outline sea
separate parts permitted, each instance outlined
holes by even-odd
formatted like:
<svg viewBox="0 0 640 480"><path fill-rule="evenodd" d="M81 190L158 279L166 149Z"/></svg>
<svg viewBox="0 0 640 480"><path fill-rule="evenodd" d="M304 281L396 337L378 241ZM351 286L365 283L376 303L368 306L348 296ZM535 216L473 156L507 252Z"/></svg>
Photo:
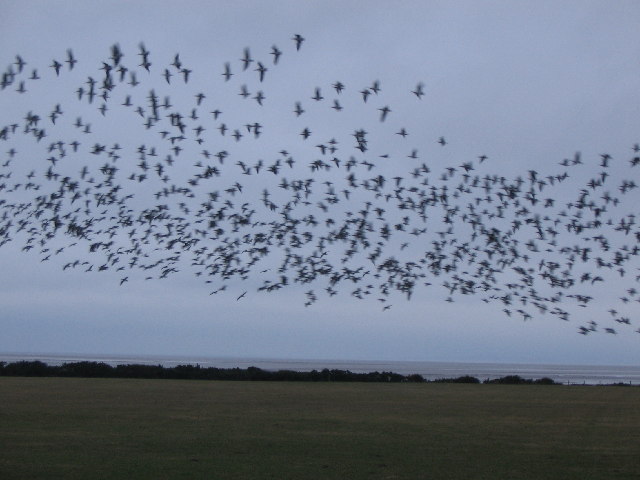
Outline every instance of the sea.
<svg viewBox="0 0 640 480"><path fill-rule="evenodd" d="M476 363L421 361L327 360L299 359L210 357L200 356L157 356L123 355L49 354L34 354L9 353L0 355L0 362L34 361L38 360L50 365L61 365L65 363L84 361L102 362L113 366L123 364L161 365L165 367L174 367L178 365L198 365L202 367L233 368L247 368L252 366L270 371L284 370L305 371L328 369L348 370L355 373L383 372L392 372L404 375L419 374L428 380L436 380L442 378L454 378L466 375L475 377L482 381L499 378L510 375L517 375L526 379L536 379L547 377L564 384L575 385L602 385L618 383L640 385L640 366L592 365L527 364L509 363Z"/></svg>

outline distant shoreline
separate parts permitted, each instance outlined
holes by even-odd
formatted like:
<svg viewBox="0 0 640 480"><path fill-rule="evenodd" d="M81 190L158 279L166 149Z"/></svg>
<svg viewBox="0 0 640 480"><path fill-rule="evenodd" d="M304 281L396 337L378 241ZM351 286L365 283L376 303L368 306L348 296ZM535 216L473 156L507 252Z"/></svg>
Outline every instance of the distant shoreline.
<svg viewBox="0 0 640 480"><path fill-rule="evenodd" d="M104 362L89 361L67 362L60 365L51 365L39 360L23 360L14 362L0 362L0 376L15 377L61 377L84 378L127 378L150 379L195 380L266 381L323 382L411 383L522 384L551 385L564 385L548 377L532 379L524 378L519 375L508 375L498 378L482 380L474 376L466 375L428 380L418 373L405 375L388 371L376 371L365 373L358 373L340 369L327 369L306 371L284 370L267 370L253 366L242 368L237 367L231 368L205 367L190 364L165 367L161 365L129 364L110 365ZM630 386L630 383L616 382L604 385Z"/></svg>
<svg viewBox="0 0 640 480"><path fill-rule="evenodd" d="M526 379L550 378L556 382L569 385L606 385L622 383L627 384L640 385L640 366L624 365L583 365L468 362L377 360L319 359L243 357L223 357L195 355L186 356L121 354L41 353L12 352L0 354L0 362L11 363L22 361L40 361L48 365L60 366L66 363L89 362L104 363L113 367L120 365L132 365L161 366L167 368L186 365L232 370L236 368L245 369L255 367L268 372L276 372L281 370L308 373L313 371L338 370L361 374L367 374L373 372L391 372L407 376L418 373L426 380L432 381L444 378L475 377L481 380L496 380L504 377L516 375Z"/></svg>

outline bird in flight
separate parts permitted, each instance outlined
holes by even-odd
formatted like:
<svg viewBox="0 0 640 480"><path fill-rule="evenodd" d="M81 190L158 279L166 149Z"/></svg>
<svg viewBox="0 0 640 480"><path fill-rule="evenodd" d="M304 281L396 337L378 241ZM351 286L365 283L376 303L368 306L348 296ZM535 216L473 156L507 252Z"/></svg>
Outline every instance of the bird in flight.
<svg viewBox="0 0 640 480"><path fill-rule="evenodd" d="M249 66L253 61L251 57L249 48L245 48L244 51L243 56L241 60L243 64L243 70L247 70Z"/></svg>
<svg viewBox="0 0 640 480"><path fill-rule="evenodd" d="M227 81L233 76L233 72L232 74L230 64L229 62L225 62L224 67L224 71L222 74L224 77L226 82Z"/></svg>
<svg viewBox="0 0 640 480"><path fill-rule="evenodd" d="M73 70L74 67L77 62L78 61L74 58L73 53L71 49L67 49L67 58L65 62L69 65L69 70Z"/></svg>
<svg viewBox="0 0 640 480"><path fill-rule="evenodd" d="M18 73L22 73L23 69L26 64L26 63L19 54L15 56L16 61L13 63L16 65L18 69Z"/></svg>
<svg viewBox="0 0 640 480"><path fill-rule="evenodd" d="M376 80L360 91L345 88L344 82L303 84L304 75L296 76L295 89L273 81L291 50L300 51L304 38L297 33L282 50L268 42L263 50L274 62L253 59L248 46L239 60L218 58L223 72L212 77L185 66L179 54L157 55L158 68L151 68L151 54L142 42L131 57L116 44L94 62L77 61L70 48L49 66L56 74L39 76L47 67L29 59L31 79L21 56L15 55L0 78L0 90L24 112L11 119L11 111L0 111L0 188L0 248L10 242L22 242L22 251L50 263L59 257L63 270L116 273L120 286L138 277L158 281L190 269L207 283L255 282L258 292L275 292L307 285L304 306L317 302L317 292L383 302L382 311L390 310L393 296L400 295L411 301L420 290L440 288L447 303L463 295L497 305L508 317L526 320L549 314L565 321L588 308L602 308L600 284L625 287L606 316L616 327L587 322L577 329L584 336L598 331L618 334L638 320L632 307L639 301L640 227L634 205L638 185L634 175L640 163L638 142L620 154L580 154L511 175L493 168L486 155L463 154L451 164L444 150L432 151L421 120L402 115L403 101L425 97L423 81L402 98ZM306 113L296 92L312 92L316 103ZM30 80L58 82L55 88L31 88ZM306 62L307 49L290 62ZM236 301L246 297L249 290L241 289ZM442 135L436 141L443 147L448 143ZM67 95L56 96L59 85Z"/></svg>
<svg viewBox="0 0 640 480"><path fill-rule="evenodd" d="M296 46L296 50L300 50L300 48L302 44L305 40L300 34L295 34L293 38L294 41Z"/></svg>
<svg viewBox="0 0 640 480"><path fill-rule="evenodd" d="M417 84L416 88L411 92L413 93L420 99L424 96L424 92L423 87L424 89L424 84L421 82Z"/></svg>
<svg viewBox="0 0 640 480"><path fill-rule="evenodd" d="M386 106L379 109L381 111L380 120L382 122L384 122L386 120L388 113L392 112L388 106Z"/></svg>
<svg viewBox="0 0 640 480"><path fill-rule="evenodd" d="M261 62L257 62L258 66L259 67L255 70L259 72L259 78L260 82L263 82L265 73L266 73L267 69Z"/></svg>
<svg viewBox="0 0 640 480"><path fill-rule="evenodd" d="M62 66L63 65L56 60L53 60L53 62L51 66L51 68L53 68L57 76L59 76L60 70Z"/></svg>
<svg viewBox="0 0 640 480"><path fill-rule="evenodd" d="M276 65L278 64L279 59L282 54L282 51L277 48L277 46L273 45L271 48L271 55L273 55L273 64Z"/></svg>

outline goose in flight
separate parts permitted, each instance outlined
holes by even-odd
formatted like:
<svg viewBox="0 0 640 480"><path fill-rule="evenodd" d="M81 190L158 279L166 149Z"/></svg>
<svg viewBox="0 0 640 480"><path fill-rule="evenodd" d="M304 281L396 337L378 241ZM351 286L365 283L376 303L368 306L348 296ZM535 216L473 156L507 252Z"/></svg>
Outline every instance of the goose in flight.
<svg viewBox="0 0 640 480"><path fill-rule="evenodd" d="M424 90L423 89L424 85L421 81L412 92L413 93L420 99L421 99L424 94Z"/></svg>
<svg viewBox="0 0 640 480"><path fill-rule="evenodd" d="M306 40L299 34L295 34L293 38L294 41L296 45L296 50L300 50L301 44Z"/></svg>
<svg viewBox="0 0 640 480"><path fill-rule="evenodd" d="M248 47L244 49L244 53L242 58L240 59L243 63L243 71L247 70L249 66L253 61L251 57L249 48Z"/></svg>

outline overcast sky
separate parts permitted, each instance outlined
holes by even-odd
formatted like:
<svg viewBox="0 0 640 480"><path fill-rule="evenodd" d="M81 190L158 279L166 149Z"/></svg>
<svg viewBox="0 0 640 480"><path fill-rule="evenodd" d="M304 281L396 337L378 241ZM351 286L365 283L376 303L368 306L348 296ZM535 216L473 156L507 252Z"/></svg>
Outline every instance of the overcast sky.
<svg viewBox="0 0 640 480"><path fill-rule="evenodd" d="M603 152L612 155L612 174L622 178L636 172L627 168L637 142L640 108L640 3L633 1L442 1L211 2L207 1L0 1L0 66L5 72L20 54L28 72L37 67L41 79L21 95L12 87L0 92L0 125L22 122L28 110L39 113L45 120L58 102L67 117L51 130L68 140L78 134L72 123L78 115L91 124L94 136L88 143L121 144L127 151L119 165L136 162L135 146L158 141L115 102L103 117L94 105L77 103L74 90L89 76L100 78L101 61L109 62L110 46L119 44L126 62L139 63L138 46L141 41L150 52L150 73L137 66L141 99L152 88L188 115L199 91L206 94L205 106L220 109L230 125L259 121L264 127L264 137L252 143L248 137L236 144L229 138L204 145L213 152L224 149L252 164L259 158L270 164L284 148L298 158L318 158L316 144L336 137L346 145L354 128L369 130L372 156L389 155L380 170L389 176L411 172L407 155L416 147L438 177L447 168L488 156L480 172L516 177L533 168L548 175L563 172L560 162L579 151L584 163L564 187L553 194L566 201L597 171ZM529 321L503 315L501 303L483 303L479 295L461 297L450 304L441 288L426 288L409 300L396 295L386 311L379 301L359 301L347 293L304 306L306 288L296 287L268 294L255 292L260 281L229 282L226 292L209 295L222 281L207 284L187 266L167 279L146 281L140 273L121 286L122 273L61 269L65 261L20 251L24 244L16 241L0 247L0 352L262 357L289 358L612 364L640 364L640 315L635 314L633 326L617 328L619 334L578 335L578 327L590 320L599 322L613 305L633 317L638 304L619 306L615 299L634 283L635 274L598 285L602 300L576 312L567 323L549 315L535 315ZM17 171L46 170L46 148L22 139L0 143L0 161L13 146L20 154L12 164ZM177 54L192 76L186 86L176 73L169 86L161 75ZM258 82L255 65L243 73L241 60L245 46L268 67L264 83ZM247 202L255 202L264 186L261 179L237 177L245 183ZM243 83L266 94L264 107L237 95ZM54 59L63 62L70 47L78 63L70 73L65 64L59 78L50 66ZM364 105L359 92L379 81L382 90ZM305 126L313 130L312 144L305 144L298 135ZM284 52L277 67L270 58L272 44ZM229 62L235 75L229 83L223 80L224 62ZM308 110L299 119L292 113L297 100ZM339 98L330 86L338 80L347 87ZM212 116L203 110L202 124L214 131ZM421 100L410 92L422 81L425 94ZM316 87L322 87L323 103L310 100ZM392 111L383 124L378 109L388 105ZM328 107L338 97L345 108L339 113ZM295 50L294 33L306 38L299 51ZM68 258L86 258L86 244ZM394 134L403 126L410 133L406 140ZM76 176L83 162L72 166ZM436 143L445 136L447 146Z"/></svg>

